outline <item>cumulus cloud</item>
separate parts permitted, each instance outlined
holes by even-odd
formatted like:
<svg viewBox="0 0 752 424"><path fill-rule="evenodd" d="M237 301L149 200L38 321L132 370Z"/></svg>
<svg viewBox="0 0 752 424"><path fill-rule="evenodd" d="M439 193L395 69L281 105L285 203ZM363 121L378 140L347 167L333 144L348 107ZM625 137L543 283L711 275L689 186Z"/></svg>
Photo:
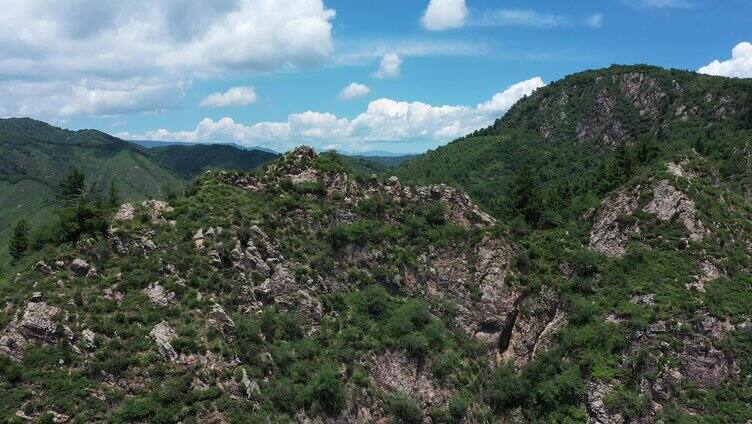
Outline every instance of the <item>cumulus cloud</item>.
<svg viewBox="0 0 752 424"><path fill-rule="evenodd" d="M748 42L743 42L736 45L732 51L731 59L722 61L716 59L709 64L700 68L697 72L705 74L741 78L752 78L752 43Z"/></svg>
<svg viewBox="0 0 752 424"><path fill-rule="evenodd" d="M539 77L535 77L512 85L502 92L495 94L490 101L477 105L477 110L482 113L494 115L506 113L518 100L526 96L545 85L544 81Z"/></svg>
<svg viewBox="0 0 752 424"><path fill-rule="evenodd" d="M334 114L310 111L290 115L285 122L261 122L247 126L226 117L217 121L207 118L201 121L194 130L173 132L162 129L136 135L125 133L119 134L123 138L195 142L234 142L246 145L260 145L283 150L300 143L307 143L316 146L340 146L352 151L365 150L380 142L398 142L427 141L435 143L445 142L486 126L505 113L517 101L545 85L539 76L510 86L487 101L476 106L450 105L436 106L421 102L409 102L383 98L370 102L366 110L351 119L338 117Z"/></svg>
<svg viewBox="0 0 752 424"><path fill-rule="evenodd" d="M464 26L468 11L465 0L430 0L429 4L422 17L421 22L425 29L432 31L437 31L460 28Z"/></svg>
<svg viewBox="0 0 752 424"><path fill-rule="evenodd" d="M221 0L199 3L187 0L36 0L6 0L0 19L0 81L5 83L34 81L48 84L75 85L81 80L115 83L140 78L162 79L161 85L177 79L184 80L225 75L229 73L285 70L313 67L330 61L333 52L332 23L336 12L325 7L323 0ZM19 115L24 109L52 109L41 104L46 98L24 96L19 89L22 98L13 100L22 107L11 112ZM153 98L143 95L143 107L125 100L133 110L149 111L170 106L174 98L156 105ZM105 105L109 102L95 99L91 103ZM95 108L94 113L107 113L106 109Z"/></svg>
<svg viewBox="0 0 752 424"><path fill-rule="evenodd" d="M402 58L395 53L386 53L382 58L378 70L374 72L373 76L378 79L393 78L397 78L400 73L400 67L402 63Z"/></svg>
<svg viewBox="0 0 752 424"><path fill-rule="evenodd" d="M234 87L223 93L219 92L213 93L208 96L200 102L200 106L205 107L215 107L242 106L252 104L257 101L257 96L254 87L244 86Z"/></svg>
<svg viewBox="0 0 752 424"><path fill-rule="evenodd" d="M364 84L353 82L342 90L339 95L340 100L346 101L362 97L368 95L370 92L370 88Z"/></svg>

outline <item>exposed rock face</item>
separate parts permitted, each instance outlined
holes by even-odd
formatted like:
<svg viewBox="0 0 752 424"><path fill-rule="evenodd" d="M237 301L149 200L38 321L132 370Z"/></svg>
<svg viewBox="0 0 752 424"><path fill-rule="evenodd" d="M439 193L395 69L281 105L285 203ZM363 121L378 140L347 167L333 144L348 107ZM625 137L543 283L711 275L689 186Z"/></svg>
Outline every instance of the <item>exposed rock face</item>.
<svg viewBox="0 0 752 424"><path fill-rule="evenodd" d="M401 393L419 401L423 411L429 411L432 407L442 405L448 401L451 396L451 392L435 387L428 376L422 370L416 361L407 358L400 352L386 352L375 357L371 369L371 378L375 386L380 389L394 394Z"/></svg>
<svg viewBox="0 0 752 424"><path fill-rule="evenodd" d="M295 309L302 315L313 322L318 322L321 318L323 312L321 303L312 292L317 287L322 287L312 281L298 281L285 264L279 266L275 269L274 273L255 289L256 296L263 304L273 303L287 309Z"/></svg>
<svg viewBox="0 0 752 424"><path fill-rule="evenodd" d="M713 347L707 347L695 342L689 342L685 344L684 350L679 356L679 360L682 368L689 381L701 388L712 388L718 385L727 379L731 375L733 366L723 352Z"/></svg>
<svg viewBox="0 0 752 424"><path fill-rule="evenodd" d="M155 200L149 200L142 202L142 206L145 210L152 223L153 224L157 224L165 221L162 217L163 213L167 212L171 212L173 209L169 204L163 201Z"/></svg>
<svg viewBox="0 0 752 424"><path fill-rule="evenodd" d="M594 216L589 245L591 249L606 256L619 257L626 255L626 246L630 239L640 233L639 223L631 218L638 209L638 201L642 188L638 186L630 192L620 190L602 202ZM650 189L653 199L642 208L643 212L654 215L661 221L668 222L675 218L684 226L689 235L689 239L695 241L701 240L709 233L696 214L695 203L683 193L675 188L666 180L661 180L653 184Z"/></svg>
<svg viewBox="0 0 752 424"><path fill-rule="evenodd" d="M84 341L85 347L88 349L93 349L95 346L95 339L96 335L93 331L89 329L85 329L82 333L82 337Z"/></svg>
<svg viewBox="0 0 752 424"><path fill-rule="evenodd" d="M79 276L88 277L96 275L96 268L90 265L86 262L81 259L76 259L72 261L70 266L71 270L74 274Z"/></svg>
<svg viewBox="0 0 752 424"><path fill-rule="evenodd" d="M56 321L55 318L61 314L60 308L46 304L45 302L29 302L27 306L22 318L19 331L26 337L50 342L54 342L58 340L62 334L59 326Z"/></svg>
<svg viewBox="0 0 752 424"><path fill-rule="evenodd" d="M617 84L621 92L642 117L651 119L651 128L653 133L657 132L660 124L659 119L669 100L669 95L660 84L656 78L645 73L639 72L631 72L612 77L613 81Z"/></svg>
<svg viewBox="0 0 752 424"><path fill-rule="evenodd" d="M591 110L584 114L582 116L577 124L576 135L577 140L582 143L597 140L607 147L614 147L621 143L629 140L631 136L618 116L616 102L614 98L602 87L597 94Z"/></svg>
<svg viewBox="0 0 752 424"><path fill-rule="evenodd" d="M178 355L170 343L178 336L175 331L167 322L163 321L155 326L150 333L151 336L155 341L161 353L170 361L175 361L178 359Z"/></svg>
<svg viewBox="0 0 752 424"><path fill-rule="evenodd" d="M518 370L542 353L553 347L556 342L556 333L567 324L567 314L559 308L557 295L553 290L544 287L541 292L530 305L519 313L509 334L504 336L506 340L500 340L507 344L506 349L500 352L499 360L510 363Z"/></svg>
<svg viewBox="0 0 752 424"><path fill-rule="evenodd" d="M702 240L705 236L707 231L700 220L696 216L695 203L681 192L675 188L666 180L661 180L652 187L654 198L643 210L647 213L654 214L659 219L663 221L669 221L676 217L682 223L689 233L690 239L694 241Z"/></svg>
<svg viewBox="0 0 752 424"><path fill-rule="evenodd" d="M115 221L131 221L134 217L135 210L134 206L130 203L126 203L121 205L119 209L112 219Z"/></svg>
<svg viewBox="0 0 752 424"><path fill-rule="evenodd" d="M300 177L301 174L312 175L314 173L310 166L313 161L316 157L315 151L311 147L305 146L301 146L287 153L281 160L273 162L267 169L267 176L273 177L278 176L285 176L289 178L295 178L296 176L305 181L307 177Z"/></svg>
<svg viewBox="0 0 752 424"><path fill-rule="evenodd" d="M698 176L697 174L691 171L684 170L687 164L687 160L684 161L674 162L670 162L666 164L669 174L673 175L680 178L692 179Z"/></svg>
<svg viewBox="0 0 752 424"><path fill-rule="evenodd" d="M235 329L235 324L234 322L222 307L221 305L215 303L212 308L210 315L211 322L219 329L226 333L232 333Z"/></svg>
<svg viewBox="0 0 752 424"><path fill-rule="evenodd" d="M403 189L403 194L404 198L412 202L423 203L429 201L440 201L446 208L446 218L450 221L463 227L480 226L489 226L495 224L496 220L481 210L478 206L474 204L468 196L461 191L443 184L424 187L410 187ZM390 184L386 186L392 190L385 190L392 193L397 192L399 195L398 180L390 180Z"/></svg>
<svg viewBox="0 0 752 424"><path fill-rule="evenodd" d="M20 319L17 315L0 334L0 354L16 360L21 360L30 341L35 341L47 344L59 343L72 336L68 329L57 323L62 314L61 309L43 302L29 302L26 307Z"/></svg>
<svg viewBox="0 0 752 424"><path fill-rule="evenodd" d="M457 255L449 250L435 251L420 257L418 270L421 279L425 279L425 293L427 297L451 300L457 308L455 324L471 336L480 333L480 338L498 338L508 326L513 325L522 295L518 288L508 284L507 277L510 271L510 250L501 240L486 238L478 245L472 258L464 255Z"/></svg>
<svg viewBox="0 0 752 424"><path fill-rule="evenodd" d="M168 292L163 286L158 283L153 283L143 290L143 293L148 297L151 304L156 307L164 307L168 306L174 302L176 296L174 292Z"/></svg>
<svg viewBox="0 0 752 424"><path fill-rule="evenodd" d="M694 289L701 292L705 292L705 285L709 282L713 281L723 276L723 272L718 268L711 262L707 260L700 262L700 268L703 274L696 276L696 281L686 284L687 290Z"/></svg>
<svg viewBox="0 0 752 424"><path fill-rule="evenodd" d="M151 240L155 233L150 231L139 233L127 233L118 228L112 227L108 229L107 240L109 244L116 254L123 256L133 254L142 257L146 257L157 249L156 244Z"/></svg>
<svg viewBox="0 0 752 424"><path fill-rule="evenodd" d="M593 226L590 237L590 248L597 252L610 257L619 257L626 254L626 245L631 234L639 231L639 227L636 224L620 221L620 218L631 216L637 208L637 200L636 196L625 191L619 191L613 196L603 201L596 213Z"/></svg>
<svg viewBox="0 0 752 424"><path fill-rule="evenodd" d="M619 413L611 413L606 406L604 402L605 397L614 389L610 385L604 382L587 382L587 407L589 414L588 424L625 424L624 418Z"/></svg>

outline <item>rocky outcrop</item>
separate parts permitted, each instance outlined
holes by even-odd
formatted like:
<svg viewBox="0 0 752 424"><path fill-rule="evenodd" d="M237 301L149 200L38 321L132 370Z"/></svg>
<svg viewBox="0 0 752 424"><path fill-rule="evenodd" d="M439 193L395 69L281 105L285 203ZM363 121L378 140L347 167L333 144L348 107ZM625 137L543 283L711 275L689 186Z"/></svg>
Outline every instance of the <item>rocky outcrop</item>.
<svg viewBox="0 0 752 424"><path fill-rule="evenodd" d="M471 336L494 343L502 343L503 334L508 334L515 321L519 306L523 298L520 289L509 283L508 278L511 267L510 261L511 253L509 248L501 239L485 238L470 255L460 255L448 249L431 251L419 257L418 278L424 282L425 296L431 299L439 299L451 302L455 310L453 324Z"/></svg>
<svg viewBox="0 0 752 424"><path fill-rule="evenodd" d="M323 314L322 304L316 296L316 288L322 286L311 280L303 281L298 280L285 264L276 267L274 273L261 284L255 288L255 295L258 300L265 304L273 303L285 309L296 310L310 322L318 322L321 318Z"/></svg>
<svg viewBox="0 0 752 424"><path fill-rule="evenodd" d="M155 234L153 231L138 232L127 232L115 227L108 228L107 240L113 251L119 256L134 255L142 257L146 257L158 248L152 239Z"/></svg>
<svg viewBox="0 0 752 424"><path fill-rule="evenodd" d="M615 257L625 256L627 243L640 233L639 222L634 216L639 207L638 203L641 195L645 192L642 187L638 186L630 191L620 190L602 202L600 206L594 213L589 245L591 249L606 256ZM675 219L682 224L688 234L688 238L693 241L700 241L710 233L698 217L694 201L670 184L668 180L661 180L651 185L648 192L652 198L641 210L645 213L653 215L660 221L669 222Z"/></svg>
<svg viewBox="0 0 752 424"><path fill-rule="evenodd" d="M170 292L165 289L161 284L157 283L152 283L142 291L148 298L152 306L159 307L166 307L174 303L176 296L174 292Z"/></svg>
<svg viewBox="0 0 752 424"><path fill-rule="evenodd" d="M150 333L150 335L154 340L160 352L168 360L173 362L178 359L178 354L172 346L171 343L177 336L175 331L167 322L163 321L162 322L154 326Z"/></svg>
<svg viewBox="0 0 752 424"><path fill-rule="evenodd" d="M132 203L126 203L121 205L116 213L113 218L114 221L129 221L134 219L135 209Z"/></svg>
<svg viewBox="0 0 752 424"><path fill-rule="evenodd" d="M0 354L16 360L21 360L29 343L34 341L44 344L57 344L71 340L73 336L71 330L59 323L63 314L61 309L40 301L35 301L27 304L21 316L16 315L0 334Z"/></svg>
<svg viewBox="0 0 752 424"><path fill-rule="evenodd" d="M675 217L686 229L689 233L690 240L698 241L703 239L708 234L702 222L696 216L695 203L680 191L675 188L666 180L661 180L653 185L652 190L654 196L652 201L643 208L645 212L655 215L660 221L670 221Z"/></svg>
<svg viewBox="0 0 752 424"><path fill-rule="evenodd" d="M619 257L626 254L626 245L631 235L639 231L637 224L628 222L622 218L632 216L637 208L637 198L635 194L621 190L614 195L603 201L595 214L593 226L590 235L589 245L591 249L606 256Z"/></svg>
<svg viewBox="0 0 752 424"><path fill-rule="evenodd" d="M96 275L96 268L90 265L85 261L81 259L74 259L71 263L70 268L73 273L78 276L85 277L90 277Z"/></svg>
<svg viewBox="0 0 752 424"><path fill-rule="evenodd" d="M221 305L215 303L212 307L210 314L210 322L211 324L225 333L229 334L235 331L235 323L230 317Z"/></svg>
<svg viewBox="0 0 752 424"><path fill-rule="evenodd" d="M616 101L605 88L601 88L597 93L591 109L586 113L583 114L577 124L576 133L577 140L581 143L593 141L597 141L604 146L612 148L617 146L621 143L630 141L632 137L619 116Z"/></svg>
<svg viewBox="0 0 752 424"><path fill-rule="evenodd" d="M466 194L459 190L443 184L424 187L408 187L403 189L402 194L407 201L417 203L438 202L446 208L445 215L446 219L462 227L483 226L491 226L497 223L495 219L481 210ZM390 189L395 187L395 181L391 181Z"/></svg>
<svg viewBox="0 0 752 424"><path fill-rule="evenodd" d="M688 290L694 289L700 292L705 292L705 285L723 276L723 272L711 262L707 260L700 262L701 275L696 276L696 280L685 285Z"/></svg>
<svg viewBox="0 0 752 424"><path fill-rule="evenodd" d="M544 287L538 295L523 304L508 334L501 341L506 345L504 350L500 351L498 357L500 361L512 364L519 371L532 360L542 353L550 349L556 345L556 335L567 323L567 313L560 307L557 293L550 288Z"/></svg>
<svg viewBox="0 0 752 424"><path fill-rule="evenodd" d="M608 394L613 391L613 387L604 382L594 382L592 381L587 383L587 408L589 417L588 424L625 424L624 418L619 413L613 413L607 408L604 400Z"/></svg>
<svg viewBox="0 0 752 424"><path fill-rule="evenodd" d="M157 224L165 222L164 218L162 216L164 213L173 211L173 208L166 202L158 200L145 200L141 205L152 224Z"/></svg>

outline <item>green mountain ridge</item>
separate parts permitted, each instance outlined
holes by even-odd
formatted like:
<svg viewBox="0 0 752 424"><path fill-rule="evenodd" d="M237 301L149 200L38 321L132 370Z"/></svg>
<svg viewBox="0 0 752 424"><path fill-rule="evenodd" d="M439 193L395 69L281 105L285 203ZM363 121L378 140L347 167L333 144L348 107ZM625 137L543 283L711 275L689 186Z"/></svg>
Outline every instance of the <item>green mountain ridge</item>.
<svg viewBox="0 0 752 424"><path fill-rule="evenodd" d="M733 180L739 191L750 190L749 170L740 163L749 149L746 145L752 138L752 80L708 76L689 72L640 65L636 66L618 66L575 74L542 88L515 104L507 114L491 126L431 151L395 169L394 174L409 182L424 184L443 182L463 188L475 199L496 214L508 214L509 194L506 190L521 166L534 169L540 182L548 191L574 190L583 202L590 204L614 186L610 180L614 169L609 169L611 154L621 146L633 150L638 148L658 150L650 154L670 156L688 147L712 151L710 160L719 161L719 171Z"/></svg>

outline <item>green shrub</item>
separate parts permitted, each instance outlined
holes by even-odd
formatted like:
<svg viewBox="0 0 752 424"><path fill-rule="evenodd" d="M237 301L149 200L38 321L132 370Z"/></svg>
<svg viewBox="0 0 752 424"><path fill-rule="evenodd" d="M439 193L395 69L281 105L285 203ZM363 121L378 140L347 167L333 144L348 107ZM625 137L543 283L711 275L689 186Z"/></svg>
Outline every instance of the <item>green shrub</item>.
<svg viewBox="0 0 752 424"><path fill-rule="evenodd" d="M507 365L502 365L496 369L491 378L488 390L488 402L496 411L501 412L507 411L522 404L526 399L529 390L528 383L517 375L512 367Z"/></svg>
<svg viewBox="0 0 752 424"><path fill-rule="evenodd" d="M399 395L391 398L388 403L392 417L392 422L396 424L419 424L423 422L423 417L420 407L416 401L406 396Z"/></svg>
<svg viewBox="0 0 752 424"><path fill-rule="evenodd" d="M309 385L306 390L309 404L314 404L328 415L335 415L345 406L345 391L344 386L340 378L340 374L338 368L333 365L327 364L322 366L314 380Z"/></svg>

